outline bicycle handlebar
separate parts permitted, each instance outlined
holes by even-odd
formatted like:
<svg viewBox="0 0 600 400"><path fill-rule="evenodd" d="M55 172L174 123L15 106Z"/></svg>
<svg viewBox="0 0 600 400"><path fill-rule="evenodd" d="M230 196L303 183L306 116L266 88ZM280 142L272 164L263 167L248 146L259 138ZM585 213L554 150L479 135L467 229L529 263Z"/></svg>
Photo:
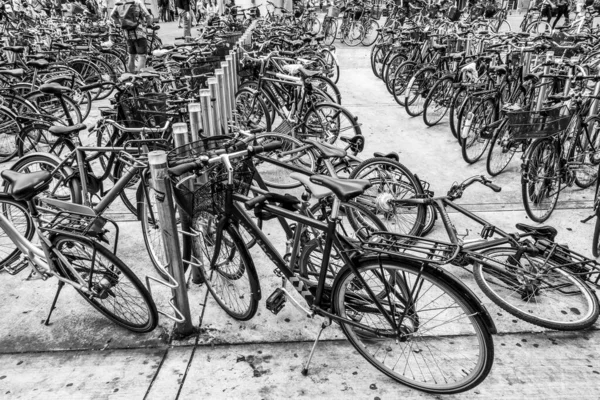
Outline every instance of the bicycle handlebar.
<svg viewBox="0 0 600 400"><path fill-rule="evenodd" d="M491 180L482 175L479 176L474 176L465 180L460 184L454 184L450 189L446 195L451 199L457 199L461 197L465 189L474 183L478 182L488 187L498 194L502 189L500 186L493 184Z"/></svg>

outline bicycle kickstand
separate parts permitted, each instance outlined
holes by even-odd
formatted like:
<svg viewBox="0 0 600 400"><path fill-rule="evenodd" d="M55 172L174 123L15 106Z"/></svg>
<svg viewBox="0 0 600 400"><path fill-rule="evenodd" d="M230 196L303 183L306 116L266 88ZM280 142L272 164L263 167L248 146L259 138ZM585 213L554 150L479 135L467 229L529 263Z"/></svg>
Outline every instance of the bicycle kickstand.
<svg viewBox="0 0 600 400"><path fill-rule="evenodd" d="M325 329L326 328L331 325L331 320L327 321L329 322L323 322L321 326L320 330L314 343L305 366L301 372L304 376L308 376L308 369L320 338L322 333Z"/></svg>
<svg viewBox="0 0 600 400"><path fill-rule="evenodd" d="M50 319L53 312L56 307L55 307L59 296L61 291L65 284L63 281L58 281L58 286L53 302L46 320L44 321L44 325L49 326L50 324Z"/></svg>

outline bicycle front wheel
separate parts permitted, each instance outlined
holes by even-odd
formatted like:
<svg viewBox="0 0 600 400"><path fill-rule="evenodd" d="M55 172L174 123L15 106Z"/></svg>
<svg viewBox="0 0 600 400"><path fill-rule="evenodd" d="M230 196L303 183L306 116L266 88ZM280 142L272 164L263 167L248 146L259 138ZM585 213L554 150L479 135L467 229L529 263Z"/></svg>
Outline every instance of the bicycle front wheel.
<svg viewBox="0 0 600 400"><path fill-rule="evenodd" d="M361 129L354 116L348 110L336 103L321 103L313 106L305 115L301 129L302 129L303 140L311 138L327 143L332 144L336 143L339 136L352 137L361 134ZM341 143L340 146L345 145L345 143Z"/></svg>
<svg viewBox="0 0 600 400"><path fill-rule="evenodd" d="M77 290L80 295L91 305L108 318L119 325L137 333L146 333L152 331L158 324L158 313L152 297L136 275L115 255L108 249L102 245L93 241L68 235L59 234L52 239L52 243L59 257L57 259L58 271L65 277L72 280L86 283L87 292Z"/></svg>
<svg viewBox="0 0 600 400"><path fill-rule="evenodd" d="M483 381L491 369L494 353L492 337L476 307L446 280L426 270L391 259L378 258L362 261L354 273L347 265L339 274L334 286L332 299L335 313L341 317L360 324L364 327L339 322L342 330L355 349L372 365L391 378L410 387L432 393L443 394L457 393L471 389ZM395 328L377 307L378 303L394 321ZM367 287L372 291L373 297L368 294ZM368 329L377 330L376 334Z"/></svg>
<svg viewBox="0 0 600 400"><path fill-rule="evenodd" d="M243 321L251 319L257 311L260 288L253 261L247 250L244 242L237 230L232 226L226 227L223 231L220 240L215 216L207 212L199 212L193 217L192 228L200 234L193 240L192 254L196 261L201 265L200 269L209 290L214 298L223 310L233 318ZM218 254L214 258L215 250L218 246Z"/></svg>
<svg viewBox="0 0 600 400"><path fill-rule="evenodd" d="M0 214L22 235L29 240L31 240L35 231L32 219L27 208L20 202L3 197L0 201ZM21 252L12 240L3 229L0 229L0 271L8 264L16 260Z"/></svg>
<svg viewBox="0 0 600 400"><path fill-rule="evenodd" d="M589 287L581 279L556 266L544 256L524 255L517 259L517 248L496 248L480 253L483 261L475 263L473 271L476 282L485 294L502 309L530 323L550 329L565 330L580 330L592 326L599 316L598 300Z"/></svg>

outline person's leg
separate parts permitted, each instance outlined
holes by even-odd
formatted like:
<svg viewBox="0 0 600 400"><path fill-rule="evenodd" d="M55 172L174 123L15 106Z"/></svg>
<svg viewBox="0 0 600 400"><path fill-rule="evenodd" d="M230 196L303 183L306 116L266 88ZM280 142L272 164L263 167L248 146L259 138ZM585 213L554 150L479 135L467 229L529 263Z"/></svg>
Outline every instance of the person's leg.
<svg viewBox="0 0 600 400"><path fill-rule="evenodd" d="M138 55L139 59L139 62L137 70L138 71L146 67L146 62L148 50L148 42L146 38L141 38L136 40L136 51Z"/></svg>
<svg viewBox="0 0 600 400"><path fill-rule="evenodd" d="M136 42L137 41L128 39L127 41L128 63L127 67L127 71L131 73L135 73L135 67L136 53L137 55L136 48Z"/></svg>

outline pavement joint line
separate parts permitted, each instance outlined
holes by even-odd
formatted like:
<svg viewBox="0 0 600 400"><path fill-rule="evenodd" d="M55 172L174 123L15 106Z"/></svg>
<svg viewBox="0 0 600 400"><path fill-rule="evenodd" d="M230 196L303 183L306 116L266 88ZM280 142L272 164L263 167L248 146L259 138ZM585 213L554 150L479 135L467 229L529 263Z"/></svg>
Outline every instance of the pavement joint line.
<svg viewBox="0 0 600 400"><path fill-rule="evenodd" d="M163 355L158 367L152 379L149 384L143 399L147 398L150 392L152 387L158 376L166 359L169 352L169 346L163 353Z"/></svg>

